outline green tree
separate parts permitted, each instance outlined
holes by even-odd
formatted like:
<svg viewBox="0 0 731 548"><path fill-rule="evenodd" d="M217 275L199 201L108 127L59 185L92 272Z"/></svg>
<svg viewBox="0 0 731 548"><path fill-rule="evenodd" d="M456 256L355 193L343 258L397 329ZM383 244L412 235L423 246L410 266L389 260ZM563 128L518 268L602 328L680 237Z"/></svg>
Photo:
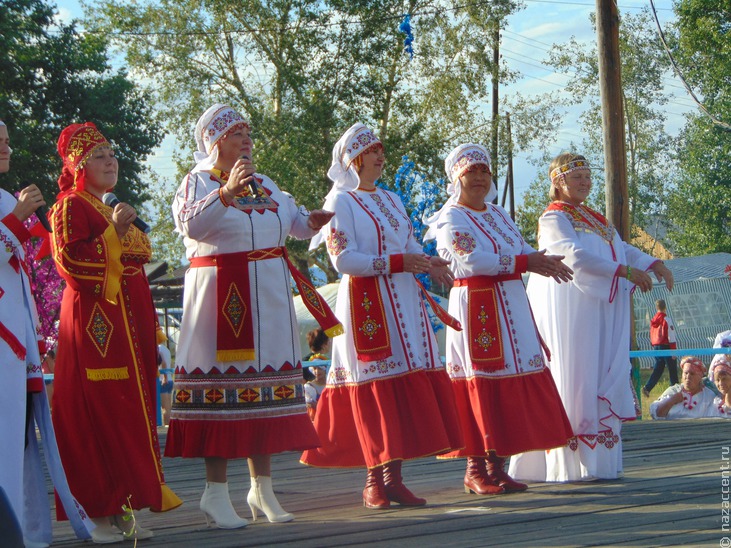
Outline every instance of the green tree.
<svg viewBox="0 0 731 548"><path fill-rule="evenodd" d="M677 35L672 52L692 90L702 98L702 103L707 113L699 111L689 117L682 133L677 156L677 162L681 175L671 196L669 207L673 221L669 234L679 253L690 255L731 251L731 129L729 131L731 106L731 41L728 36L731 25L731 10L727 0L680 0L674 5L677 16Z"/></svg>
<svg viewBox="0 0 731 548"><path fill-rule="evenodd" d="M10 189L17 190L32 182L36 183L51 204L58 190L56 182L61 170L61 161L56 151L56 143L62 128L73 122L93 121L115 145L120 166L120 178L116 193L121 199L139 207L148 196L143 163L147 155L160 142L161 133L149 102L124 71L111 72L106 41L98 35L83 35L77 32L75 24L61 25L54 21L55 6L43 0L5 0L0 9L0 75L0 116L8 124L14 149L13 168L7 177Z"/></svg>
<svg viewBox="0 0 731 548"><path fill-rule="evenodd" d="M177 136L185 160L180 164L181 176L190 168L191 126L203 110L213 102L228 102L252 119L257 166L309 208L319 207L331 185L326 176L332 145L345 128L359 120L376 129L386 146L388 163L384 179L389 187L402 156L408 154L422 170L437 180L443 172L440 158L452 146L467 139L489 142L489 122L482 107L490 95L492 29L499 14L501 21L520 4L503 0L483 9L440 0L283 0L272 2L253 0L244 8L235 0L163 0L159 2L136 2L104 0L91 9L86 20L91 30L112 34L114 43L122 49L130 66L147 74L153 83L154 95L168 130ZM405 53L399 23L404 13L415 13L416 55L412 59ZM292 243L289 251L303 271L309 259L303 244ZM314 257L315 263L330 269L322 253ZM500 79L511 75L506 67L501 67Z"/></svg>
<svg viewBox="0 0 731 548"><path fill-rule="evenodd" d="M664 91L663 77L668 73L669 63L663 52L648 10L643 10L637 14L622 14L620 26L620 49L627 157L627 173L630 204L630 223L633 230L649 223L649 215L664 215L670 183L674 177L673 140L664 130L665 115L663 107L669 99ZM598 57L595 44L585 45L571 39L565 44L557 45L550 51L549 62L557 70L569 74L570 80L566 87L569 95L564 104L572 105L585 103L589 106L580 117L586 138L571 151L588 156L593 166L594 192L591 200L602 212L605 206L597 199L603 197L603 151L601 110L598 85ZM541 205L533 188L520 214L523 223L533 219L540 213L534 209ZM542 184L547 196L548 183L546 175Z"/></svg>

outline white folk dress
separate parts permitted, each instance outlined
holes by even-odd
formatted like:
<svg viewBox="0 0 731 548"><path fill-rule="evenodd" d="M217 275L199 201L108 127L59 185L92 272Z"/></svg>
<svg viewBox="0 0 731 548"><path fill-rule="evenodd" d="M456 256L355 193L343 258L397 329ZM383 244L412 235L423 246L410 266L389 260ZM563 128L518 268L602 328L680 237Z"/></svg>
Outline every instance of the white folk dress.
<svg viewBox="0 0 731 548"><path fill-rule="evenodd" d="M703 386L701 391L693 395L687 392L683 394L684 398L682 403L678 403L671 407L668 413L665 417L659 417L657 414L658 407L667 399L682 391L682 384L677 384L667 388L656 401L650 405L650 415L656 420L690 419L705 418L716 418L725 416L720 397L716 397L715 393L707 387Z"/></svg>
<svg viewBox="0 0 731 548"><path fill-rule="evenodd" d="M525 454L511 460L509 472L513 477L541 481L567 481L617 478L623 473L621 422L636 419L637 404L631 384L630 343L630 307L633 284L615 274L620 265L629 265L633 268L648 270L656 260L621 240L615 229L604 217L585 206L574 207L561 202L554 202L539 219L538 244L550 254L565 255L564 263L574 270L573 282L559 284L549 278L530 276L527 291L539 331L551 351L551 371L576 437L566 447L541 454Z"/></svg>
<svg viewBox="0 0 731 548"><path fill-rule="evenodd" d="M449 311L463 326L463 331L447 330L446 367L452 382L466 447L445 457L485 456L486 451L494 451L501 457L532 450L543 450L565 445L573 434L546 362L520 274L526 270L527 254L535 252L523 239L518 229L503 208L488 203L481 212L457 203L446 210L437 224L437 248L440 255L450 261L456 282L450 293Z"/></svg>
<svg viewBox="0 0 731 548"><path fill-rule="evenodd" d="M29 280L23 243L30 238L30 233L12 213L18 201L9 193L0 188L0 317L0 381L3 387L0 393L0 484L6 494L22 528L25 539L49 544L52 539L51 519L48 493L36 433L36 425L41 435L46 463L60 501L68 515L75 532L79 538L90 538L89 531L93 526L80 505L71 495L59 455L44 385L39 346L38 318ZM30 399L31 420L26 423L27 399Z"/></svg>
<svg viewBox="0 0 731 548"><path fill-rule="evenodd" d="M290 283L290 270L282 256L248 262L249 300L253 329L254 359L217 362L217 322L222 321L217 302L217 269L214 265L190 268L185 275L184 310L176 359L172 410L165 456L235 458L293 450L302 450L319 444L305 407L299 336ZM221 200L218 193L223 181L208 172L194 172L185 177L178 190L172 208L177 230L183 235L188 259L282 247L287 237L308 238L315 232L307 226L309 212L299 207L266 176L255 174L266 194L258 198L242 197L228 208Z"/></svg>
<svg viewBox="0 0 731 548"><path fill-rule="evenodd" d="M414 237L412 224L399 198L394 193L378 188L373 191L339 191L327 200L324 208L335 212L334 218L323 228L329 254L334 267L343 274L338 293L336 313L346 333L333 339L332 361L325 388L318 403L314 423L322 444L321 448L304 452L301 461L308 465L328 467L376 467L394 460L405 460L441 453L463 446L448 377L441 363L436 340L414 275L400 271L399 260L404 253L423 253L423 249ZM356 350L356 338L367 332L383 342L379 350L390 356L368 360L369 350ZM368 292L359 289L357 277L373 284Z"/></svg>

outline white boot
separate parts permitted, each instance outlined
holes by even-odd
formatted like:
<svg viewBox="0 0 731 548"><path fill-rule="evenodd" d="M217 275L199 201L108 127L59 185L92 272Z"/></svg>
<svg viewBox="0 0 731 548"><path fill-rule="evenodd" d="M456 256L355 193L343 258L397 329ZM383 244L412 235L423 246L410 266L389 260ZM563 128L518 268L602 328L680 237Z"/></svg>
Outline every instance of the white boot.
<svg viewBox="0 0 731 548"><path fill-rule="evenodd" d="M270 522L288 522L294 519L294 515L284 511L275 497L270 476L260 476L256 477L251 477L251 487L247 497L247 501L252 513L253 520L257 521L257 510L262 511L267 517Z"/></svg>
<svg viewBox="0 0 731 548"><path fill-rule="evenodd" d="M136 521L136 519L132 512L126 512L128 513L113 516L111 519L112 524L121 531L126 539L132 539L143 540L151 538L154 536L153 531L142 527Z"/></svg>
<svg viewBox="0 0 731 548"><path fill-rule="evenodd" d="M244 519L239 517L233 507L229 496L228 483L221 483L207 482L206 487L200 502L200 508L206 517L206 522L209 527L211 519L218 528L227 529L235 529L244 527L249 523Z"/></svg>
<svg viewBox="0 0 731 548"><path fill-rule="evenodd" d="M97 544L108 544L122 542L124 538L121 532L112 525L109 517L104 517L102 518L92 518L92 521L96 527L91 533L92 541Z"/></svg>

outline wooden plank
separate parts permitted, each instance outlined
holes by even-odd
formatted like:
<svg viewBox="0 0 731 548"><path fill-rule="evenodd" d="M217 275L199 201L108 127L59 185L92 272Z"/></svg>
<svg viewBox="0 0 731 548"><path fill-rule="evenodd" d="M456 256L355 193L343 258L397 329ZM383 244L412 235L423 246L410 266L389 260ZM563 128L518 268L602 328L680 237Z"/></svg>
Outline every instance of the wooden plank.
<svg viewBox="0 0 731 548"><path fill-rule="evenodd" d="M273 456L273 472L277 494L284 508L298 516L294 522L279 525L260 520L239 531L208 529L197 505L204 485L204 467L201 459L163 459L168 483L184 501L183 507L161 515L139 510L136 514L142 524L155 530L156 538L139 543L143 547L184 545L198 547L288 546L309 547L382 545L387 546L519 546L718 545L721 538L721 482L722 448L731 442L731 421L697 421L643 421L626 425L624 432L625 478L619 481L563 484L532 484L526 493L487 497L464 494L463 490L464 460L423 459L404 464L404 477L411 490L430 501L426 507L375 511L362 508L361 492L365 475L363 470L319 469L305 467L298 463L299 454L292 453ZM233 503L241 516L251 519L245 498L249 486L248 471L243 460L230 464L229 477ZM67 523L54 523L55 546L91 546L76 541ZM165 430L159 432L164 444Z"/></svg>

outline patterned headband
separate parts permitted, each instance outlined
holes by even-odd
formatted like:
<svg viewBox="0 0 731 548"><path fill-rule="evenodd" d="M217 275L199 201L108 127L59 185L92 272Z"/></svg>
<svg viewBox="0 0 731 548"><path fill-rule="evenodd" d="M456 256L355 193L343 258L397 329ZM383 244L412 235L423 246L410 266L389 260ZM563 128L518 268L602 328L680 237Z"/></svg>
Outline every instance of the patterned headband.
<svg viewBox="0 0 731 548"><path fill-rule="evenodd" d="M552 184L557 180L559 176L568 174L573 171L582 170L590 170L591 168L588 161L581 159L577 159L557 167L553 169L550 173L550 177Z"/></svg>
<svg viewBox="0 0 731 548"><path fill-rule="evenodd" d="M706 374L705 373L706 369L703 363L699 358L692 356L688 356L683 358L681 362L681 370L684 370L686 366L690 368L691 371L694 371L702 375Z"/></svg>
<svg viewBox="0 0 731 548"><path fill-rule="evenodd" d="M371 146L382 143L369 128L363 125L358 126L360 127L356 127L354 132L348 139L348 141L343 150L342 155L342 162L346 168L351 164L353 160L363 153Z"/></svg>

